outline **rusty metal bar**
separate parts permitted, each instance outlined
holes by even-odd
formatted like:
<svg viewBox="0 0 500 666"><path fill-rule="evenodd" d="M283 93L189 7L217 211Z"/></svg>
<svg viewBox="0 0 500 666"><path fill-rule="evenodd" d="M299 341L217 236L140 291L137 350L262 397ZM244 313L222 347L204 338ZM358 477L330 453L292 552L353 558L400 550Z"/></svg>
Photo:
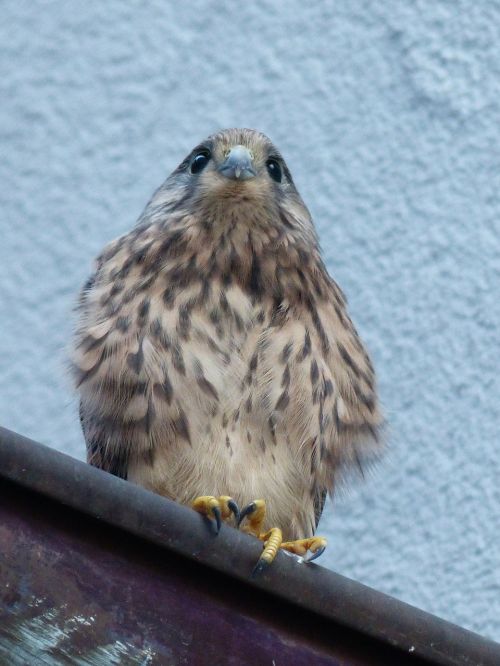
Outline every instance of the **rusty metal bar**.
<svg viewBox="0 0 500 666"><path fill-rule="evenodd" d="M381 663L428 663L445 665L492 666L500 665L500 645L314 564L301 564L280 552L275 564L260 577L251 579L251 571L262 547L256 540L232 528L224 526L216 537L207 521L193 511L3 428L0 429L0 488L10 488L10 521L17 502L27 512L22 497L40 497L40 503L49 502L52 514L86 515L99 530L117 528L128 535L126 540L131 550L137 551L138 539L166 550L189 568L187 560L219 572L213 576L227 580L226 587L238 588L251 606L260 594L271 595L286 615L293 606L306 623L319 627L316 638L327 645L330 633L339 643L343 634L352 643L353 637L370 647L374 655L373 661L360 658L343 663L356 664ZM374 654L377 650L386 657L381 661Z"/></svg>

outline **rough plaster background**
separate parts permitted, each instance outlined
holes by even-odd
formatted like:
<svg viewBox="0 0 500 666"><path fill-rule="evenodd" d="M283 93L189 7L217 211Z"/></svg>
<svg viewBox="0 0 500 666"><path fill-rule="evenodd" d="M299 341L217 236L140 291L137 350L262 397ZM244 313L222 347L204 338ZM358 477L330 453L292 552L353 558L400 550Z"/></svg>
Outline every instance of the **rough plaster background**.
<svg viewBox="0 0 500 666"><path fill-rule="evenodd" d="M500 640L499 428L500 220L500 4L489 2L339 2L311 8L300 2L189 2L53 2L10 0L3 2L0 29L0 423L81 458L85 454L74 400L64 372L64 349L70 334L73 302L94 257L104 243L131 227L152 192L199 139L222 126L253 126L269 134L285 154L299 188L316 221L328 266L350 298L351 312L374 357L390 427L390 454L366 483L339 497L334 511L328 505L320 530L332 539L323 564L434 613Z"/></svg>

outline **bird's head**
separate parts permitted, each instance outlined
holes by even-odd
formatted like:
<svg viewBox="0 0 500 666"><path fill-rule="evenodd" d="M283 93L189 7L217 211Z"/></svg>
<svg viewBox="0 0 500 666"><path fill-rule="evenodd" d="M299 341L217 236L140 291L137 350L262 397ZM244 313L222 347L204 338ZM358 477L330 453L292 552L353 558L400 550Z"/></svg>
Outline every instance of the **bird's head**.
<svg viewBox="0 0 500 666"><path fill-rule="evenodd" d="M297 242L304 242L307 246L317 245L317 239L310 215L295 186L290 172L283 157L267 136L252 129L227 129L211 135L195 147L154 194L139 221L140 224L170 224L173 219L178 223L196 230L202 228L214 240L229 231L234 231L243 238L247 232L260 231L268 236L292 238Z"/></svg>
<svg viewBox="0 0 500 666"><path fill-rule="evenodd" d="M285 219L298 220L297 226L309 226L310 216L295 187L292 177L283 157L267 136L257 131L248 129L227 129L212 135L195 147L171 175L157 194L158 198L152 203L157 205L168 201L172 209L196 210L201 217L220 220L223 224L227 213L234 219L237 211L239 220L252 226L257 222L269 224L274 220Z"/></svg>

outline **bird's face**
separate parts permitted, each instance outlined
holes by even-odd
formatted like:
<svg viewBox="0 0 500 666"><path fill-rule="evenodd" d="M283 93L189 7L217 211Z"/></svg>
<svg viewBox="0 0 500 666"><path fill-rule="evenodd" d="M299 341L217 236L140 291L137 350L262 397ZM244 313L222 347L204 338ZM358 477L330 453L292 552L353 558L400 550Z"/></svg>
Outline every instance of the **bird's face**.
<svg viewBox="0 0 500 666"><path fill-rule="evenodd" d="M245 129L229 129L212 135L191 151L171 177L181 179L184 187L199 201L209 205L216 200L220 204L223 200L227 206L232 202L240 204L244 202L255 204L265 202L278 204L280 200L287 196L298 197L291 175L282 156L266 136L253 130Z"/></svg>
<svg viewBox="0 0 500 666"><path fill-rule="evenodd" d="M251 129L227 129L212 135L195 147L153 196L144 213L142 220L163 220L166 212L176 212L176 217L191 225L198 226L210 231L214 238L228 229L237 229L243 238L246 230L259 229L267 233L270 229L279 236L285 228L297 238L301 236L306 243L316 245L317 240L309 212L296 189L290 172L281 154L267 137L261 133Z"/></svg>

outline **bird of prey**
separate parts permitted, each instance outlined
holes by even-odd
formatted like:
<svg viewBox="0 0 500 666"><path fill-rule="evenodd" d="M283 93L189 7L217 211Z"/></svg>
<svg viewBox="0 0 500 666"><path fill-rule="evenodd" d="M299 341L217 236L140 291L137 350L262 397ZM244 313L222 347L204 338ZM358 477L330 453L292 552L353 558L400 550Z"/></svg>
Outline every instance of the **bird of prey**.
<svg viewBox="0 0 500 666"><path fill-rule="evenodd" d="M230 129L214 134L195 147L154 194L133 230L106 246L80 296L79 317L72 354L73 373L80 398L80 415L90 463L195 509L220 523L234 513L242 527L265 542L258 570L271 562L279 547L314 558L324 550L325 539L313 536L328 492L334 489L344 468L378 449L378 431L381 419L372 364L347 313L345 296L324 267L311 217L296 188L282 155L265 135L249 129Z"/></svg>

